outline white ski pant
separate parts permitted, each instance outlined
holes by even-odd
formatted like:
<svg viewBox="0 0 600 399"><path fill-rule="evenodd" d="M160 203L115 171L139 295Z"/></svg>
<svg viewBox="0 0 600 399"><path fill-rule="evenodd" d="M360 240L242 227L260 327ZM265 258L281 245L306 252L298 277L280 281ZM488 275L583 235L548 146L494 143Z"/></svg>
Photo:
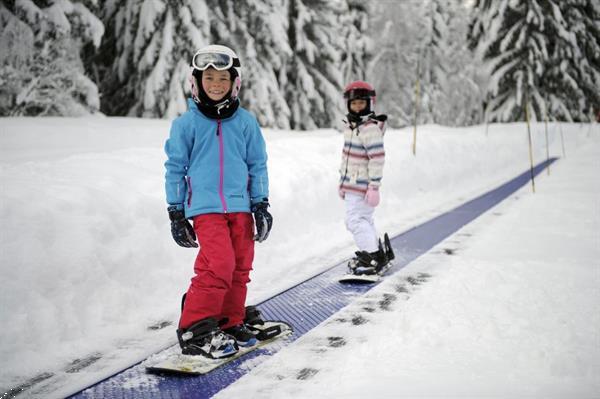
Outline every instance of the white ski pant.
<svg viewBox="0 0 600 399"><path fill-rule="evenodd" d="M347 192L345 194L345 205L346 207L345 222L347 230L351 233L357 246L361 251L374 252L378 250L378 237L374 223L373 215L375 208L368 205L364 199L364 195Z"/></svg>

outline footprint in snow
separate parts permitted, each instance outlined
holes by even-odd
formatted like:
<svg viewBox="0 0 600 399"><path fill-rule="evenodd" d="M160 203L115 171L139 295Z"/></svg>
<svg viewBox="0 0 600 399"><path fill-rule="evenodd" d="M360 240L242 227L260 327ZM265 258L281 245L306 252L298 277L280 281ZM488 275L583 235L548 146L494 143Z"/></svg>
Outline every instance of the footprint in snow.
<svg viewBox="0 0 600 399"><path fill-rule="evenodd" d="M311 378L317 374L319 370L311 368L302 368L298 373L296 377L296 379L301 380L307 380Z"/></svg>
<svg viewBox="0 0 600 399"><path fill-rule="evenodd" d="M332 347L333 348L338 348L343 346L347 343L345 339L342 337L336 336L332 336L334 337L328 337L328 346Z"/></svg>

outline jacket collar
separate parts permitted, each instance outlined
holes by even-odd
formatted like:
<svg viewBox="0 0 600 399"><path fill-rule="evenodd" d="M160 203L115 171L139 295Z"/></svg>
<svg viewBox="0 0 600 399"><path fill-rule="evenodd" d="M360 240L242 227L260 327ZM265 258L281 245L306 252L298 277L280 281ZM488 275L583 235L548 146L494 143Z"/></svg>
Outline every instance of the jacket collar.
<svg viewBox="0 0 600 399"><path fill-rule="evenodd" d="M238 99L235 100L235 102L231 103L225 107L220 108L203 105L195 102L192 98L188 98L188 109L199 114L208 119L217 120L224 120L234 116L235 115L240 104Z"/></svg>

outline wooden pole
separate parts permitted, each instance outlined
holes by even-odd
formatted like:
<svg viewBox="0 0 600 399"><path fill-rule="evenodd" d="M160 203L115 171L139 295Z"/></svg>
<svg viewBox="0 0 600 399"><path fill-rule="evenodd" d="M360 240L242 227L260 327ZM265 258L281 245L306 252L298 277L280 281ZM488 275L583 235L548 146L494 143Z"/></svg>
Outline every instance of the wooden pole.
<svg viewBox="0 0 600 399"><path fill-rule="evenodd" d="M546 149L547 160L546 164L547 174L550 175L550 171L549 152L549 147L548 128L548 119L547 112L545 112L545 129Z"/></svg>
<svg viewBox="0 0 600 399"><path fill-rule="evenodd" d="M566 158L566 154L564 141L564 137L561 123L560 121L556 121L556 118L555 120L558 124L560 133L562 149L563 158Z"/></svg>
<svg viewBox="0 0 600 399"><path fill-rule="evenodd" d="M530 173L533 193L535 193L535 185L533 169L533 160L532 141L530 128L529 107L527 100L525 103L525 111L526 121L528 136L529 147L530 169Z"/></svg>
<svg viewBox="0 0 600 399"><path fill-rule="evenodd" d="M416 155L416 148L417 130L418 112L419 108L420 86L420 53L419 58L417 62L417 74L415 84L415 97L414 122L413 137L412 152L415 157Z"/></svg>
<svg viewBox="0 0 600 399"><path fill-rule="evenodd" d="M486 101L486 106L484 111L485 129L485 136L488 137L489 121L488 111L489 101Z"/></svg>

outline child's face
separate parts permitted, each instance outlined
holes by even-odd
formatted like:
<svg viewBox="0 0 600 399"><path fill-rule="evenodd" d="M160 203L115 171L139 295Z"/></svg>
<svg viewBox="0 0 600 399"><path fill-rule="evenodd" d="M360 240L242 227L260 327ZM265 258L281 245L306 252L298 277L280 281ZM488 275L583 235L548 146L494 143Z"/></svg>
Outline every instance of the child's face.
<svg viewBox="0 0 600 399"><path fill-rule="evenodd" d="M211 100L216 101L222 100L232 87L232 82L230 78L230 74L228 70L218 71L213 68L209 68L202 72L202 86L204 91Z"/></svg>
<svg viewBox="0 0 600 399"><path fill-rule="evenodd" d="M354 113L359 113L364 110L367 106L367 100L361 99L355 99L350 101L350 110Z"/></svg>

